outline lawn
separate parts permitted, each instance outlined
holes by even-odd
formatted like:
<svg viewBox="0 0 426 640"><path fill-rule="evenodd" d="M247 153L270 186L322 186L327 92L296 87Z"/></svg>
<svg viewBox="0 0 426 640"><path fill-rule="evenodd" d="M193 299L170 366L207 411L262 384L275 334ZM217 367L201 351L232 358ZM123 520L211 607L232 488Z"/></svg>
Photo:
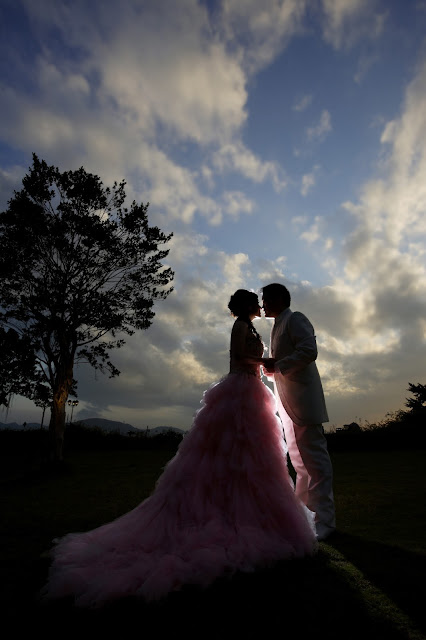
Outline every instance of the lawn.
<svg viewBox="0 0 426 640"><path fill-rule="evenodd" d="M16 636L20 627L29 626L33 634L42 633L44 638L80 633L111 637L168 638L172 635L201 639L318 638L425 639L426 623L424 596L425 561L425 494L424 451L338 452L332 454L335 477L335 492L339 532L329 543L321 543L319 553L313 558L282 563L273 568L246 575L237 575L230 581L219 581L205 591L187 588L154 605L128 600L98 611L78 611L66 602L51 606L39 606L35 596L47 577L48 561L44 555L53 538L67 532L87 530L112 519L132 508L150 493L162 468L173 453L169 451L129 451L71 452L63 473L53 475L41 472L30 453L19 456L2 451L0 476L2 525L1 565L3 575L0 598L3 608L2 621L11 620Z"/></svg>

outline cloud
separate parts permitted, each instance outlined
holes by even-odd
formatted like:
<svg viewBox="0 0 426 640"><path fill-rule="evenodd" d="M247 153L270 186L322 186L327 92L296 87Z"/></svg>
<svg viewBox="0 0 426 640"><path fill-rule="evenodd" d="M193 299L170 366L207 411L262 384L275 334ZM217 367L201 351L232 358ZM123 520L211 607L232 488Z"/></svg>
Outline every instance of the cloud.
<svg viewBox="0 0 426 640"><path fill-rule="evenodd" d="M6 209L8 201L11 199L15 190L19 191L22 187L22 177L25 173L24 168L17 165L13 165L6 170L0 169L0 211Z"/></svg>
<svg viewBox="0 0 426 640"><path fill-rule="evenodd" d="M315 165L310 173L306 174L302 176L302 183L300 192L302 196L306 196L309 192L316 184L317 176L320 169L320 165Z"/></svg>
<svg viewBox="0 0 426 640"><path fill-rule="evenodd" d="M162 210L166 213L168 221L179 220L186 224L190 224L196 214L203 215L211 225L220 224L226 210L214 199L203 194L198 185L198 173L176 163L165 153L154 145L149 147L141 142L139 148L135 151L133 160L137 173L143 177L140 190L144 197L155 203L156 209Z"/></svg>
<svg viewBox="0 0 426 640"><path fill-rule="evenodd" d="M237 172L256 183L260 183L268 180L272 182L274 189L278 192L285 188L287 184L287 179L283 169L276 163L268 161L263 161L258 157L241 142L235 142L224 145L217 151L213 154L213 164L215 168L223 173L229 171L233 171Z"/></svg>
<svg viewBox="0 0 426 640"><path fill-rule="evenodd" d="M362 81L374 64L378 62L379 58L377 55L362 55L358 61L357 70L354 76L354 80L357 84L361 84Z"/></svg>
<svg viewBox="0 0 426 640"><path fill-rule="evenodd" d="M382 34L386 17L386 13L382 13L376 12L377 0L322 0L323 22L323 38L336 49L344 48L349 49L362 38L371 39L376 39Z"/></svg>
<svg viewBox="0 0 426 640"><path fill-rule="evenodd" d="M302 239L315 248L317 260L327 271L329 278L327 286L313 287L295 280L289 283L294 301L311 319L316 330L320 356L318 362L332 415L346 413L348 420L361 414L371 420L384 418L383 405L390 411L402 408L409 380L424 380L424 363L426 356L426 221L426 89L426 59L419 62L415 76L407 86L400 114L383 126L375 176L361 186L357 200L343 202L338 215L316 216L312 222L307 216L294 216L292 220ZM346 233L339 242L335 232L337 216Z"/></svg>
<svg viewBox="0 0 426 640"><path fill-rule="evenodd" d="M237 61L228 55L221 43L207 39L204 35L208 26L195 9L188 14L184 11L172 12L179 24L171 20L163 21L158 18L153 25L147 24L141 41L140 23L125 24L115 43L108 42L99 54L103 69L104 91L126 109L130 109L137 120L144 128L159 123L182 139L186 138L204 144L221 139L225 140L244 123L246 117L245 108L246 97L245 77Z"/></svg>
<svg viewBox="0 0 426 640"><path fill-rule="evenodd" d="M310 244L314 243L316 241L320 238L320 229L321 217L316 216L313 223L308 231L304 231L301 235L301 238L305 240Z"/></svg>
<svg viewBox="0 0 426 640"><path fill-rule="evenodd" d="M117 11L114 3L94 0L89 10L84 0L76 0L71 7L47 0L42 7L35 7L30 1L25 3L29 18L44 42L44 56L69 72L69 60L55 49L55 41L47 37L53 25L65 43L79 53L84 62L82 66L85 76L80 78L80 83L87 82L96 92L93 97L107 106L125 111L128 118L147 133L161 125L180 138L191 139L203 144L221 137L226 138L241 126L247 116L244 109L246 100L245 75L238 61L212 33L206 8L193 0L182 0L178 11L165 11L164 3L140 3L124 0Z"/></svg>
<svg viewBox="0 0 426 640"><path fill-rule="evenodd" d="M386 153L381 157L382 169L388 174L383 178L369 181L363 186L359 203L346 203L346 207L357 220L357 228L347 241L348 273L356 279L365 267L365 263L374 259L378 250L384 260L386 253L393 262L393 253L406 254L406 243L417 241L426 235L426 187L424 179L426 168L426 62L423 62L414 78L407 88L401 117L387 123L380 139Z"/></svg>
<svg viewBox="0 0 426 640"><path fill-rule="evenodd" d="M28 92L25 83L14 88L3 87L3 115L0 132L4 140L23 149L34 150L47 161L69 168L82 165L100 175L106 183L126 177L130 196L154 202L161 223L178 221L188 225L199 215L211 225L219 226L228 215L235 220L239 215L252 212L255 204L240 190L226 190L219 199L203 193L214 185L215 172L235 171L254 183L271 181L276 191L283 190L287 181L284 171L277 163L261 160L239 140L239 132L246 119L246 76L239 55L213 33L206 8L195 1L185 0L179 12L171 11L165 16L163 7L156 3L146 3L143 8L131 1L123 2L118 15L111 3L91 2L89 20L87 4L77 0L71 8L48 1L36 10L32 2L24 2L33 28L44 45L31 65L27 67L27 79L37 82L38 93ZM201 162L194 169L179 160L182 144L197 144ZM65 45L78 53L73 62L47 35L54 26ZM248 29L258 32L264 21L253 3L247 15ZM275 33L285 32L293 12L299 13L295 6L288 12L279 10L279 3L272 3L282 20ZM238 15L238 5L226 6L220 18L225 24L227 14Z"/></svg>
<svg viewBox="0 0 426 640"><path fill-rule="evenodd" d="M304 96L294 103L293 107L291 108L295 111L300 112L305 111L312 102L312 95L304 95Z"/></svg>
<svg viewBox="0 0 426 640"><path fill-rule="evenodd" d="M426 272L424 240L426 236L426 189L424 179L426 167L426 60L419 65L416 75L407 87L401 115L385 125L381 139L383 151L379 158L380 176L363 184L358 202L344 202L344 210L357 222L341 246L344 268L330 285L333 295L351 302L351 313L344 318L348 340L343 340L327 326L331 316L320 326L325 358L326 384L335 399L337 393L348 402L362 399L366 411L373 413L373 400L368 400L369 389L374 388L377 396L391 399L389 409L401 407L406 392L401 387L401 379L408 381L423 379L426 353ZM319 219L304 235L306 240L315 241L320 234ZM322 234L327 233L327 219L322 219ZM331 301L330 309L336 310L335 302Z"/></svg>
<svg viewBox="0 0 426 640"><path fill-rule="evenodd" d="M330 133L332 131L331 116L329 110L323 110L320 117L318 124L314 126L306 128L306 136L309 141L315 141L313 140L323 141L329 132Z"/></svg>
<svg viewBox="0 0 426 640"><path fill-rule="evenodd" d="M290 39L301 32L303 28L302 24L307 4L307 0L264 0L260 3L256 0L224 0L221 5L220 28L229 47L237 52L243 66L250 75L267 66L284 48Z"/></svg>
<svg viewBox="0 0 426 640"><path fill-rule="evenodd" d="M229 256L221 252L223 260L223 275L225 276L225 280L230 288L234 291L240 288L244 288L244 278L245 276L244 269L250 262L248 255L243 253L239 253Z"/></svg>
<svg viewBox="0 0 426 640"><path fill-rule="evenodd" d="M238 191L233 191L231 192L224 192L223 197L225 204L225 209L228 214L235 220L239 218L239 213L251 214L254 209L254 202L246 197L242 192Z"/></svg>
<svg viewBox="0 0 426 640"><path fill-rule="evenodd" d="M294 216L291 221L297 227L298 227L307 223L308 219L309 218L305 215L306 216Z"/></svg>

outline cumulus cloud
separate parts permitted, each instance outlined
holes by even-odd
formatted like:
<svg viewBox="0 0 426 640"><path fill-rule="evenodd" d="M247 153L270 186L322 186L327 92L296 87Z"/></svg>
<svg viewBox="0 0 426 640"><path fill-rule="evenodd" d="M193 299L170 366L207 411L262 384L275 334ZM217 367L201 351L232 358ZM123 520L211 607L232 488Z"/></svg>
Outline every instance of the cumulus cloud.
<svg viewBox="0 0 426 640"><path fill-rule="evenodd" d="M65 4L46 0L42 7L35 7L32 2L24 2L32 24L39 29L40 38L45 38L44 56L50 56L54 53L49 48L47 35L53 24L68 45L75 47L83 58L86 77L80 78L80 82L89 81L96 89L97 98L125 110L128 116L147 132L160 123L181 137L192 139L203 144L221 135L226 136L244 122L246 115L244 109L246 99L245 76L237 60L225 50L224 44L212 35L206 8L194 0L182 0L178 11L173 10L173 4L166 14L164 3L146 3L142 6L131 0L123 0L118 13L113 3L93 1L89 10L85 1L76 0L70 8Z"/></svg>
<svg viewBox="0 0 426 640"><path fill-rule="evenodd" d="M426 117L425 113L426 101L426 63L422 63L416 76L407 88L403 111L400 117L386 124L381 139L383 146L387 148L387 155L382 162L387 174L385 178L370 181L364 186L359 203L346 203L346 207L357 219L357 229L348 240L348 272L356 277L363 268L366 260L371 260L378 249L389 249L390 260L394 249L402 253L406 240L412 241L426 234L425 214L426 208L426 186L423 178L426 167Z"/></svg>
<svg viewBox="0 0 426 640"><path fill-rule="evenodd" d="M24 87L3 87L3 115L0 132L4 140L25 149L34 149L49 162L69 167L83 164L109 182L126 177L131 197L149 199L163 215L159 220L191 224L195 216L201 216L214 226L220 225L228 215L235 220L239 215L253 212L253 202L240 190L226 191L219 200L203 193L214 185L214 172L235 171L254 183L270 180L276 192L282 190L287 182L283 169L276 163L260 159L239 140L239 133L246 120L247 73L239 54L231 48L222 27L214 31L206 7L194 0L184 0L179 11L164 12L164 6L157 3L147 3L142 7L130 0L123 2L118 14L111 3L91 2L89 20L87 3L76 1L72 8L48 0L38 9L30 2L24 2L30 21L43 46L26 75L38 84L38 94L28 93ZM219 24L251 33L262 33L274 16L277 22L272 40L278 41L283 34L292 32L293 16L300 12L295 3L284 8L278 3L270 3L271 14L259 10L254 3L245 9L246 25L233 21L240 11L238 3L225 4ZM174 147L181 149L187 142L197 144L202 162L199 168L193 169L177 161ZM53 26L66 44L80 54L72 61L55 48L48 36Z"/></svg>
<svg viewBox="0 0 426 640"><path fill-rule="evenodd" d="M223 195L225 205L225 209L230 216L235 219L238 219L240 213L251 214L254 209L254 202L246 197L242 192L236 191L226 192Z"/></svg>
<svg viewBox="0 0 426 640"><path fill-rule="evenodd" d="M241 142L233 142L222 146L213 156L213 163L216 169L220 170L221 172L234 171L239 173L253 181L258 183L270 180L277 192L281 191L287 184L287 179L283 170L277 163L267 161L263 161L257 156Z"/></svg>
<svg viewBox="0 0 426 640"><path fill-rule="evenodd" d="M393 397L396 408L401 407L405 392L401 387L401 377L407 381L423 379L426 353L426 273L424 244L420 241L426 237L426 190L424 180L426 165L426 62L424 62L407 88L401 115L384 127L381 141L386 153L380 156L381 177L364 183L358 202L344 202L345 211L356 220L356 224L343 243L344 270L330 286L334 296L351 302L350 311L343 317L338 313L346 328L346 336L340 331L331 331L330 316L320 321L323 340L327 388L349 402L363 398L371 411L372 402L367 400L369 389L374 388L379 396ZM308 242L317 241L320 232L319 219L303 235ZM327 220L322 220L323 233L327 233ZM336 310L336 301L330 301L333 315Z"/></svg>
<svg viewBox="0 0 426 640"><path fill-rule="evenodd" d="M426 265L425 261L426 211L426 190L424 178L426 166L426 60L418 64L415 76L407 86L400 115L384 124L380 140L382 148L377 157L377 176L361 185L358 200L343 202L338 216L345 219L346 235L340 243L333 239L335 216L318 216L312 221L306 216L294 216L292 222L303 240L318 251L319 260L329 273L328 286L314 288L297 281L290 282L294 301L313 320L320 350L319 365L327 395L335 412L372 420L383 418L378 407L386 401L388 410L402 408L407 391L400 381L423 380L426 351Z"/></svg>
<svg viewBox="0 0 426 640"><path fill-rule="evenodd" d="M245 77L237 61L227 55L223 45L204 36L207 25L200 9L187 3L191 10L171 12L175 20L162 20L161 14L152 17L145 26L143 39L140 33L140 23L126 23L115 42L108 42L99 52L99 57L102 61L105 92L112 96L124 107L132 110L134 115L143 126L158 121L180 137L194 140L200 143L209 143L220 137L225 139L242 125L246 116L244 108L246 100ZM149 24L152 19L156 24Z"/></svg>

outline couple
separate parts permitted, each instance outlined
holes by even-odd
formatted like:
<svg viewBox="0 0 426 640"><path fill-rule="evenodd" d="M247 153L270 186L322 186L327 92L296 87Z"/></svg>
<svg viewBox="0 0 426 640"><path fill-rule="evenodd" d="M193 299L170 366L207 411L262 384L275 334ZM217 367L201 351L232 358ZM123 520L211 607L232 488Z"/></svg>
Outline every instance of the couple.
<svg viewBox="0 0 426 640"><path fill-rule="evenodd" d="M56 541L47 583L41 595L48 600L72 596L77 606L97 607L126 596L136 596L148 601L157 600L186 585L208 586L217 578L230 576L237 571L252 571L281 560L306 556L316 552L317 539L322 539L334 529L334 513L331 483L331 467L321 423L327 417L321 385L315 364L316 346L312 327L306 317L289 309L290 295L283 285L273 284L263 288L263 303L266 316L276 318L271 341L271 358L263 358L264 345L252 322L261 313L258 298L254 292L239 290L232 296L228 306L235 319L231 334L230 373L205 392L202 404L175 457L168 463L151 496L131 511L114 521L89 532L69 534ZM260 378L260 366L274 381L277 399ZM287 467L287 446L297 477L295 491ZM283 438L283 424L287 445Z"/></svg>

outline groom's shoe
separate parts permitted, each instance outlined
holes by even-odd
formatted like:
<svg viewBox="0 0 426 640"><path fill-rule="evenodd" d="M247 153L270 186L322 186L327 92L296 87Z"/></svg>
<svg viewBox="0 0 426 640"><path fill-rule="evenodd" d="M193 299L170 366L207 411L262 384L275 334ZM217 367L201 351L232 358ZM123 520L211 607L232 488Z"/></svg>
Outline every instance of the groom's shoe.
<svg viewBox="0 0 426 640"><path fill-rule="evenodd" d="M335 531L335 527L330 527L318 525L316 531L316 537L319 542L323 541L329 538Z"/></svg>

